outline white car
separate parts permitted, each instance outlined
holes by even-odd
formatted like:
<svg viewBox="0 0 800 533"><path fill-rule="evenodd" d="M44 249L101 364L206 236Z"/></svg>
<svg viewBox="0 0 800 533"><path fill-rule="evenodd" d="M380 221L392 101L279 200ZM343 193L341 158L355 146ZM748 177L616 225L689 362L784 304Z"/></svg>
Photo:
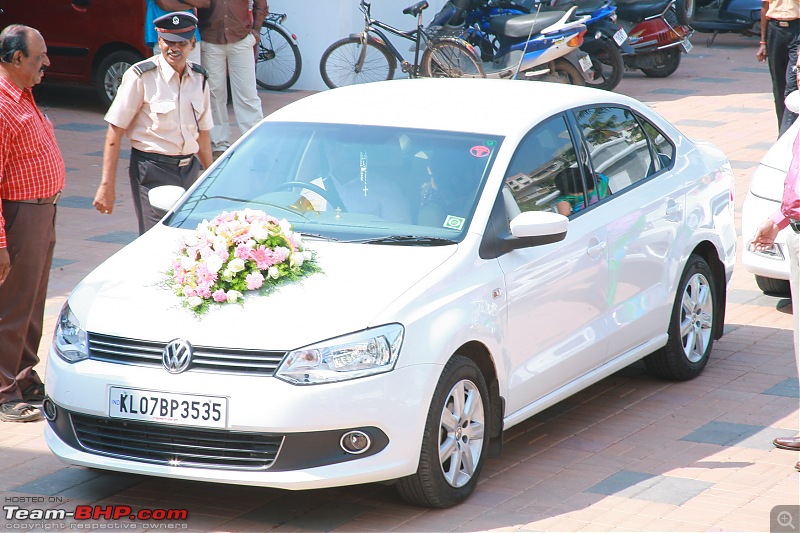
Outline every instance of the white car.
<svg viewBox="0 0 800 533"><path fill-rule="evenodd" d="M475 487L486 455L500 452L504 430L642 358L653 373L667 379L689 379L699 374L707 363L714 339L722 336L727 286L733 271L736 247L731 168L725 155L710 144L691 141L645 105L620 94L559 84L473 79L421 79L371 83L317 93L278 110L241 138L170 210L161 223L102 264L74 289L60 316L47 367L46 442L67 463L138 474L289 489L308 489L393 480L404 499L424 506L447 507L465 500ZM254 280L286 280L265 291L231 289L243 271ZM231 220L261 220L268 215L285 220L274 233L235 225ZM237 257L270 256L284 271L248 266ZM293 244L260 246L281 231ZM229 222L237 244L230 248L220 236Z"/></svg>
<svg viewBox="0 0 800 533"><path fill-rule="evenodd" d="M793 231L790 226L780 231L772 248L764 251L757 251L752 246L752 240L761 224L771 215L780 209L783 194L785 178L791 162L793 142L800 131L800 121L796 121L776 142L763 157L753 174L752 180L742 208L742 262L747 271L754 274L758 287L765 293L783 296L790 296L789 280L790 274L786 238L787 232ZM787 106L792 104L787 99Z"/></svg>

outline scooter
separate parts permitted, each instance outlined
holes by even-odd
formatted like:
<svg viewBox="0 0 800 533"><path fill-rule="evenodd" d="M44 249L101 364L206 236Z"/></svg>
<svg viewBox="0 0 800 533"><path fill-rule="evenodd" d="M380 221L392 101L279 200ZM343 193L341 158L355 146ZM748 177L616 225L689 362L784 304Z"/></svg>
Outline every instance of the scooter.
<svg viewBox="0 0 800 533"><path fill-rule="evenodd" d="M687 16L690 27L699 32L712 34L711 38L707 40L707 45L712 45L718 33L740 33L747 36L760 35L760 15L762 0L685 0Z"/></svg>
<svg viewBox="0 0 800 533"><path fill-rule="evenodd" d="M587 80L593 80L591 58L579 49L586 31L585 22L589 16L575 17L575 6L565 11L538 12L520 15L518 10L498 7L492 0L454 0L447 3L429 24L429 29L437 28L437 32L443 36L455 36L472 44L480 52L486 78L516 78L563 82L584 86Z"/></svg>
<svg viewBox="0 0 800 533"><path fill-rule="evenodd" d="M668 77L676 71L680 64L681 54L690 52L693 46L689 39L695 31L685 23L689 20L686 15L684 0L659 0L653 2L643 3L632 0L617 0L617 12L618 18L628 34L629 41L634 50L634 54L622 54L626 70L640 70L648 77L661 78Z"/></svg>

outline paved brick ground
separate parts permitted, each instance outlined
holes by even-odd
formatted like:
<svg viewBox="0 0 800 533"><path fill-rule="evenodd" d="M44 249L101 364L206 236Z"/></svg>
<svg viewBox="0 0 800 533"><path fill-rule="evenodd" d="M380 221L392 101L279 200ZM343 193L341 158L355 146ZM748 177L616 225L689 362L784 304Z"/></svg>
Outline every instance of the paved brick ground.
<svg viewBox="0 0 800 533"><path fill-rule="evenodd" d="M423 510L400 503L390 486L379 485L301 492L215 485L111 473L63 465L50 454L42 439L43 423L0 424L0 498L6 506L22 500L21 507L72 510L80 504L122 504L140 508L188 508L191 514L186 526L193 531L391 531L769 531L771 510L777 505L798 505L797 454L773 449L770 443L775 436L794 434L798 428L798 380L792 350L790 301L766 296L759 292L751 276L739 267L730 286L725 336L715 347L705 374L688 383L672 383L651 379L637 364L509 430L503 457L488 461L476 493L464 505L448 510ZM712 141L727 152L737 176L737 206L741 206L753 168L778 134L766 64L755 62L756 40L737 36L720 36L712 47L705 46L706 35L695 36L695 48L674 75L661 81L628 72L617 90L646 102L692 137ZM101 216L90 206L99 177L105 127L100 109L86 92L44 88L40 96L42 105L55 123L68 168L68 183L58 210L58 241L48 297L46 332L41 349L43 373L55 318L71 288L96 265L135 237L135 225L127 182L126 161L120 162L118 190L120 196L114 216ZM0 513L0 530L69 528L64 522L10 522ZM261 93L267 113L307 93ZM95 527L130 527L143 524L100 521ZM499 112L494 102L484 102L487 112ZM796 510L793 526L800 527Z"/></svg>

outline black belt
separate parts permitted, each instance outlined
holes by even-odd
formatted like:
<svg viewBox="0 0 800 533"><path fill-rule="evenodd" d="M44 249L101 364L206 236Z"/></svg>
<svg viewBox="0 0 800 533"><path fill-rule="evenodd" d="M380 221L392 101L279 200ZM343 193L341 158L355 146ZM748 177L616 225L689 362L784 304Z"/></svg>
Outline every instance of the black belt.
<svg viewBox="0 0 800 533"><path fill-rule="evenodd" d="M781 27L787 27L795 25L798 23L798 19L788 20L769 19L769 22L773 23Z"/></svg>
<svg viewBox="0 0 800 533"><path fill-rule="evenodd" d="M800 233L800 220L789 219L789 226L793 229L795 233Z"/></svg>
<svg viewBox="0 0 800 533"><path fill-rule="evenodd" d="M49 197L45 198L30 199L16 200L6 200L4 201L18 203L35 204L39 205L56 204L61 196L61 190L55 194Z"/></svg>
<svg viewBox="0 0 800 533"><path fill-rule="evenodd" d="M172 156L146 152L133 148L132 151L140 157L144 159L175 165L181 167L189 165L194 157L194 155L182 155Z"/></svg>

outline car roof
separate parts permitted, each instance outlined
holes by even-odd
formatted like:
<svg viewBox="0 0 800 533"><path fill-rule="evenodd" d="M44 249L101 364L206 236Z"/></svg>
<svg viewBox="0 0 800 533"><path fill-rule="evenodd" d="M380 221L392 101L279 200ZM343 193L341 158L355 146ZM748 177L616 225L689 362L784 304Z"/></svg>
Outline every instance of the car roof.
<svg viewBox="0 0 800 533"><path fill-rule="evenodd" d="M286 121L381 125L428 129L460 131L499 135L506 135L527 131L531 126L556 113L570 108L601 103L618 103L642 110L644 106L631 98L611 92L565 84L519 80L428 78L384 81L343 87L314 94L290 104L269 115L268 121Z"/></svg>

